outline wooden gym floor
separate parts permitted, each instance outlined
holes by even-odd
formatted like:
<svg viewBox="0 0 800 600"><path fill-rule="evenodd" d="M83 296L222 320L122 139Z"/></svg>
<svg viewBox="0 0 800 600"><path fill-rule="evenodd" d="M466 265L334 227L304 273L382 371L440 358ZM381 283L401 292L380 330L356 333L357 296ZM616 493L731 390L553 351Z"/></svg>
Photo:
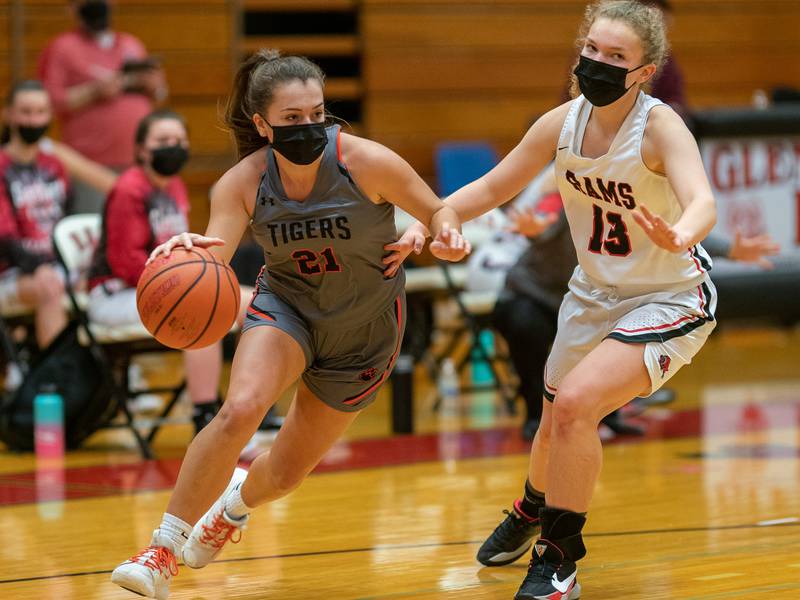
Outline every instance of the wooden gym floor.
<svg viewBox="0 0 800 600"><path fill-rule="evenodd" d="M798 599L800 590L800 331L766 329L722 330L708 343L696 361L673 378L678 400L667 408L653 409L639 419L650 428L646 437L608 441L604 467L586 530L588 557L579 564L584 599ZM473 555L521 489L527 461L527 446L518 437L518 418L496 417L492 393L465 395L463 418L442 420L430 412L430 388L420 376L417 388L417 436L388 437L389 402L384 392L297 493L256 511L240 544L227 547L220 560L200 572L183 568L171 587L174 599L302 600L314 598L360 600L433 599L512 599L525 571L525 561L501 569L480 568ZM34 458L0 452L0 599L134 599L108 582L111 568L143 546L158 523L190 432L186 424L167 427L156 442L161 460L142 464L123 431L97 434L86 449L69 455L63 485L36 474Z"/></svg>

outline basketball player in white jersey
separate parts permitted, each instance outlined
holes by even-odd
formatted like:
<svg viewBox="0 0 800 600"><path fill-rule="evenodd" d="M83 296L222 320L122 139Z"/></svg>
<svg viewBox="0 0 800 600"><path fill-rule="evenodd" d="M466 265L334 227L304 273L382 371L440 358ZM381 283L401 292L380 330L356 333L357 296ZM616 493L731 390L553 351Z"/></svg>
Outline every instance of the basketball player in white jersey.
<svg viewBox="0 0 800 600"><path fill-rule="evenodd" d="M675 111L643 92L665 60L667 45L660 11L634 1L603 1L588 7L580 35L581 54L573 74L581 95L546 114L533 125L516 148L493 170L446 199L464 222L512 199L554 158L559 187L579 260L559 313L558 330L545 371L546 400L541 425L534 440L524 495L479 550L478 561L490 566L508 564L524 554L539 531L528 573L515 599L572 600L580 596L575 562L587 553L580 535L603 460L597 426L602 418L634 397L652 394L697 353L714 327L715 291L708 274L712 262L698 243L708 234L716 220L715 204L695 140ZM415 225L403 240L415 239L422 231Z"/></svg>

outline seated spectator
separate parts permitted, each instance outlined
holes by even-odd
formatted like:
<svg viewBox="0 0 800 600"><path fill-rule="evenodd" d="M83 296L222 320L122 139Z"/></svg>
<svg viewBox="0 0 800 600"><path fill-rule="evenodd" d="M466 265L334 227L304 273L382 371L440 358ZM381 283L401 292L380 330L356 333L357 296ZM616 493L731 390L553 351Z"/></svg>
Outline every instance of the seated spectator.
<svg viewBox="0 0 800 600"><path fill-rule="evenodd" d="M13 86L6 103L0 157L0 292L0 310L22 304L35 312L35 336L40 348L46 347L67 324L63 271L56 266L52 241L53 226L65 215L70 191L68 178L61 162L53 156L41 151L40 143L52 119L51 103L47 93L39 81L26 81Z"/></svg>
<svg viewBox="0 0 800 600"><path fill-rule="evenodd" d="M183 118L173 111L161 110L150 114L140 122L135 135L135 154L137 164L122 173L106 200L101 237L89 275L89 316L91 321L108 326L141 324L136 305L136 285L151 251L171 237L188 230L189 201L186 188L179 174L189 155L188 133ZM193 419L197 433L214 417L219 406L218 391L222 365L221 342L208 347L183 352L189 395L194 405Z"/></svg>
<svg viewBox="0 0 800 600"><path fill-rule="evenodd" d="M153 109L153 102L163 100L166 95L164 76L157 62L148 56L144 45L132 35L113 31L110 26L111 4L104 0L70 0L70 10L77 23L77 29L59 35L48 44L39 59L39 75L49 92L62 123L62 136L65 143L89 159L118 172L132 164L134 131L139 121ZM100 211L105 195L79 181L76 185L77 212Z"/></svg>

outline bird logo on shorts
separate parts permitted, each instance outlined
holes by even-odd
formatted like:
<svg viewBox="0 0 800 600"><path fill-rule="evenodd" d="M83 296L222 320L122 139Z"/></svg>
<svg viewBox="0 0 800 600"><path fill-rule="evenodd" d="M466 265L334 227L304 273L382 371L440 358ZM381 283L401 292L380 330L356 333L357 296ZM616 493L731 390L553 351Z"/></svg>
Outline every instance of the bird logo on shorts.
<svg viewBox="0 0 800 600"><path fill-rule="evenodd" d="M666 355L660 355L659 360L659 365L662 374L662 378L664 378L670 367L671 362L671 358Z"/></svg>
<svg viewBox="0 0 800 600"><path fill-rule="evenodd" d="M359 375L359 379L364 382L367 382L375 378L378 372L376 368L369 368L364 371Z"/></svg>

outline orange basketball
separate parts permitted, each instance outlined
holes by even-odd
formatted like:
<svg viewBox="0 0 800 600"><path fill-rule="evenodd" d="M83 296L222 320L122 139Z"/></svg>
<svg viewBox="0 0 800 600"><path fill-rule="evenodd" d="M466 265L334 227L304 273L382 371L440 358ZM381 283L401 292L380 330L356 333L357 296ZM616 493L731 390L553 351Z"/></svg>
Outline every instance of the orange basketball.
<svg viewBox="0 0 800 600"><path fill-rule="evenodd" d="M168 257L161 256L146 267L139 280L137 287L137 308L142 321L148 331L160 342L169 347L179 349L193 349L205 347L220 340L231 328L237 318L240 300L240 292L237 280L232 270L228 265L216 260L208 250L195 247L189 250L181 246L173 249Z"/></svg>

